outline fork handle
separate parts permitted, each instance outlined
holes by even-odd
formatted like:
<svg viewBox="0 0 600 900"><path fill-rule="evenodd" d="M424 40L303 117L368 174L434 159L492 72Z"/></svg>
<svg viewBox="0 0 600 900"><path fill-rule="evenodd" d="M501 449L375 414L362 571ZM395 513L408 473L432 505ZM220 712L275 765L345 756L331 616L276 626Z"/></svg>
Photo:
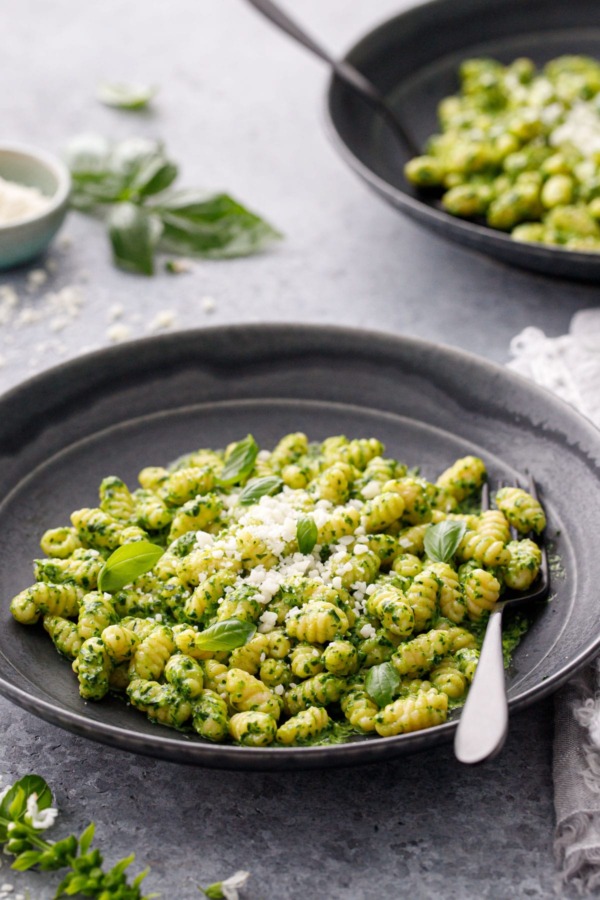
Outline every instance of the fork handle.
<svg viewBox="0 0 600 900"><path fill-rule="evenodd" d="M248 0L246 1L282 31L329 65L340 79L351 87L380 112L389 126L400 140L411 156L419 155L420 151L416 143L406 131L402 123L392 108L372 82L350 63L344 60L338 60L281 8L272 0Z"/></svg>
<svg viewBox="0 0 600 900"><path fill-rule="evenodd" d="M474 679L459 721L454 744L455 754L458 760L467 764L475 764L491 758L498 753L504 743L508 728L508 707L506 693L502 647L502 608L491 611Z"/></svg>
<svg viewBox="0 0 600 900"><path fill-rule="evenodd" d="M247 0L251 5L285 33L332 67L338 76L362 93L377 105L385 105L385 102L372 83L350 64L343 61L338 60L301 27L282 9L271 0Z"/></svg>

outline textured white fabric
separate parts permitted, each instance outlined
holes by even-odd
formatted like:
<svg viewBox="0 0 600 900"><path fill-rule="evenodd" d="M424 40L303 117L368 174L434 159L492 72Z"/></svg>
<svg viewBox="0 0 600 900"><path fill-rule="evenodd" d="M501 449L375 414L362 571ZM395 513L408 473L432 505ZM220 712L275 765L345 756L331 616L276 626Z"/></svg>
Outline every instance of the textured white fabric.
<svg viewBox="0 0 600 900"><path fill-rule="evenodd" d="M600 659L586 668L557 693L555 701L555 730L553 767L556 826L554 849L562 878L584 893L600 889ZM569 334L549 339L539 328L529 327L514 338L510 348L513 358L508 366L554 392L570 403L600 427L600 310L592 309L579 312L572 319Z"/></svg>

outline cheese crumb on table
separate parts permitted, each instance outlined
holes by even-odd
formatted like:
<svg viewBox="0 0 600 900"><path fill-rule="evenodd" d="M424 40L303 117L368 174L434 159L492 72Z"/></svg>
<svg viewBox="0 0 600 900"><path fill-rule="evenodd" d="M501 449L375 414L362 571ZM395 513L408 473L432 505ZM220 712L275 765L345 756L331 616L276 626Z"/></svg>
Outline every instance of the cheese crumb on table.
<svg viewBox="0 0 600 900"><path fill-rule="evenodd" d="M131 330L129 326L120 323L116 323L107 329L106 334L109 339L115 343L127 340L131 337Z"/></svg>

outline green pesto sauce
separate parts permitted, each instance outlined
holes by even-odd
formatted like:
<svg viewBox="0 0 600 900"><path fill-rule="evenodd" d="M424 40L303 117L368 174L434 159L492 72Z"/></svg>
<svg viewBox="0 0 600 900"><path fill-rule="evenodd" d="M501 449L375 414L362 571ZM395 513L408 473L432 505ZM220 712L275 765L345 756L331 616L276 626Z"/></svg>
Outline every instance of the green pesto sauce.
<svg viewBox="0 0 600 900"><path fill-rule="evenodd" d="M531 620L522 613L515 613L511 615L508 610L505 614L505 619L503 623L503 631L502 642L504 663L505 669L509 666L514 652L522 637L529 627Z"/></svg>
<svg viewBox="0 0 600 900"><path fill-rule="evenodd" d="M334 744L346 743L354 736L367 737L364 733L357 730L348 722L342 722L332 721L328 729L313 738L297 742L296 746L320 746Z"/></svg>

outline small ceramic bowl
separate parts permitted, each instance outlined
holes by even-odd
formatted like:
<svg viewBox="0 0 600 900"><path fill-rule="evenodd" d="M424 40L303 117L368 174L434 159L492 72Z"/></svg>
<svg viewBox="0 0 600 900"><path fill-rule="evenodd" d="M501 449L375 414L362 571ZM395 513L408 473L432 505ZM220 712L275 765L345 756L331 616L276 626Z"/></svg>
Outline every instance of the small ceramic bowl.
<svg viewBox="0 0 600 900"><path fill-rule="evenodd" d="M60 160L48 153L28 146L16 144L0 144L0 176L6 180L37 188L49 198L49 203L43 210L12 222L0 223L0 269L6 269L32 259L46 248L62 224L67 212L71 181L69 171Z"/></svg>

